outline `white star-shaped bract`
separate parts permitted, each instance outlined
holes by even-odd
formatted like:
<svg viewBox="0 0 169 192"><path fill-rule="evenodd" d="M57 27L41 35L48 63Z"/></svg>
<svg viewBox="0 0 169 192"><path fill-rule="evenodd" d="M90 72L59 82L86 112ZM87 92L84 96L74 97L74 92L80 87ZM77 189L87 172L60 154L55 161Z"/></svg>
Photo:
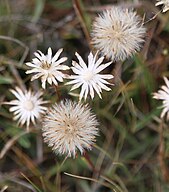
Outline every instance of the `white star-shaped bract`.
<svg viewBox="0 0 169 192"><path fill-rule="evenodd" d="M68 70L69 68L69 67L65 65L61 65L61 63L65 62L67 59L67 57L63 57L59 59L58 59L63 49L59 49L53 57L52 56L52 50L49 46L47 55L45 55L40 51L35 52L34 55L37 57L33 59L32 58L32 62L27 62L26 65L33 68L34 69L28 70L27 69L26 74L35 73L37 73L36 74L32 76L31 81L35 80L36 79L41 78L42 86L43 89L45 89L46 85L46 80L51 86L52 82L57 86L58 85L58 81L61 82L63 82L63 78L67 77L65 76L67 75L61 72L63 70Z"/></svg>
<svg viewBox="0 0 169 192"><path fill-rule="evenodd" d="M163 8L163 12L165 12L169 10L169 0L156 0L158 1L155 5L155 6L164 5Z"/></svg>
<svg viewBox="0 0 169 192"><path fill-rule="evenodd" d="M110 83L105 80L108 79L112 79L114 76L110 74L99 74L102 70L109 66L112 62L109 62L105 64L100 64L103 62L104 58L105 57L100 57L97 61L97 52L94 57L92 53L89 54L88 59L88 65L84 62L81 56L76 52L75 54L79 61L79 63L75 62L77 61L72 61L72 68L71 66L72 71L77 75L73 75L69 76L69 79L74 79L67 83L68 84L74 84L71 89L71 91L80 87L81 85L81 89L79 98L80 100L84 97L85 101L89 92L92 99L94 98L94 91L96 91L96 92L99 96L101 99L101 95L102 89L103 89L107 91L110 91L111 89L105 85L110 85Z"/></svg>
<svg viewBox="0 0 169 192"><path fill-rule="evenodd" d="M28 129L31 121L34 125L35 123L35 118L38 119L40 119L41 115L44 114L47 109L47 107L41 105L49 102L47 101L43 101L41 97L43 94L43 92L39 91L35 92L35 93L29 90L30 91L24 90L23 92L20 88L16 87L16 88L11 90L12 94L16 97L16 99L9 102L6 102L6 104L10 105L14 105L8 110L11 112L13 112L14 116L13 120L18 120L19 124L23 125L26 123Z"/></svg>
<svg viewBox="0 0 169 192"><path fill-rule="evenodd" d="M161 118L162 118L166 115L167 120L169 120L169 80L165 77L164 76L164 80L166 84L166 85L161 86L161 87L160 91L159 89L157 93L153 93L153 98L158 100L162 100L162 104L163 102L162 107L163 109L161 113Z"/></svg>

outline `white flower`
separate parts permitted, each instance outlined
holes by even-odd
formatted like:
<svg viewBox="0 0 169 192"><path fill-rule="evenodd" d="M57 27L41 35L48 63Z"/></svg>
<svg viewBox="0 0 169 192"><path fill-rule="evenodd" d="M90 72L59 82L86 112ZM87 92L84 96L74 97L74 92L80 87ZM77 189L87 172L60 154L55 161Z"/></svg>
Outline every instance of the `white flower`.
<svg viewBox="0 0 169 192"><path fill-rule="evenodd" d="M159 89L157 93L153 93L153 98L160 100L162 100L162 104L163 102L162 107L163 109L161 113L161 117L162 119L165 115L166 113L166 117L168 121L169 119L169 80L165 77L164 76L164 80L166 84L166 85L161 86L161 87L160 91Z"/></svg>
<svg viewBox="0 0 169 192"><path fill-rule="evenodd" d="M157 6L164 4L162 5L164 5L163 10L163 12L165 12L169 10L169 0L157 0L158 2L154 5Z"/></svg>
<svg viewBox="0 0 169 192"><path fill-rule="evenodd" d="M32 81L36 79L41 78L43 90L46 86L46 80L51 86L52 82L57 86L58 84L58 82L56 81L63 82L63 77L64 79L66 75L60 71L69 69L69 67L65 65L61 65L61 63L65 62L67 59L67 57L60 58L58 61L58 59L63 49L59 49L56 54L52 57L52 52L51 48L48 48L48 52L47 55L45 55L40 51L35 52L34 55L37 57L33 59L32 58L32 62L27 62L26 65L33 68L33 69L26 71L26 74L35 73L37 73L31 78L31 82Z"/></svg>
<svg viewBox="0 0 169 192"><path fill-rule="evenodd" d="M91 150L92 146L95 141L95 136L98 135L98 123L95 116L91 111L91 109L87 106L89 105L83 105L79 103L71 101L72 100L65 100L67 101L62 101L58 104L54 104L52 108L50 108L45 117L44 117L42 129L44 140L53 150L55 153L63 155L71 156L75 157L77 151L78 149L82 155L85 149Z"/></svg>
<svg viewBox="0 0 169 192"><path fill-rule="evenodd" d="M144 41L145 34L146 30L140 22L140 17L134 11L126 9L124 9L120 7L113 7L112 9L108 10L105 11L97 17L96 18L93 24L93 27L91 35L92 37L92 43L95 47L98 50L102 52L102 54L113 60L113 61L124 60L128 57L132 55L136 52L140 50L141 46Z"/></svg>
<svg viewBox="0 0 169 192"><path fill-rule="evenodd" d="M16 99L9 102L6 102L6 104L13 105L9 110L11 112L13 112L14 116L14 120L18 120L19 124L23 125L24 124L26 123L27 129L29 126L31 121L34 125L35 123L35 118L39 119L42 113L43 115L47 109L46 107L40 105L47 103L47 101L43 101L41 97L43 94L43 93L39 91L35 93L34 93L29 90L28 92L27 90L23 91L19 88L17 86L15 90L11 90L12 94L16 97Z"/></svg>
<svg viewBox="0 0 169 192"><path fill-rule="evenodd" d="M86 64L83 60L81 56L77 53L75 53L79 61L79 64L75 61L72 62L73 67L71 67L72 71L77 75L73 75L69 76L69 79L74 79L67 83L68 84L74 84L71 89L71 91L81 86L81 90L79 99L81 100L83 96L84 97L86 101L86 99L89 92L92 99L94 98L94 89L99 96L101 99L101 95L102 89L103 89L107 91L110 91L111 89L105 85L108 84L108 85L111 84L104 79L112 79L113 77L113 75L103 74L99 74L102 70L109 66L112 62L109 62L105 64L100 64L103 62L104 58L105 57L102 57L97 60L96 61L97 53L94 57L92 53L89 54L88 59L88 67Z"/></svg>

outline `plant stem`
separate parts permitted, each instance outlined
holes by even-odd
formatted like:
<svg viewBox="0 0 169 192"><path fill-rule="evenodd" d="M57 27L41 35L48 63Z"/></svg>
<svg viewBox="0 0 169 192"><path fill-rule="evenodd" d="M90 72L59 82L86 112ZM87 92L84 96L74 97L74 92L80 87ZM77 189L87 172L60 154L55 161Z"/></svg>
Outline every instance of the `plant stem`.
<svg viewBox="0 0 169 192"><path fill-rule="evenodd" d="M84 153L84 155L83 155L85 159L88 163L92 169L94 173L98 173L100 171L97 171L92 161L91 160L89 155L87 154L89 153Z"/></svg>

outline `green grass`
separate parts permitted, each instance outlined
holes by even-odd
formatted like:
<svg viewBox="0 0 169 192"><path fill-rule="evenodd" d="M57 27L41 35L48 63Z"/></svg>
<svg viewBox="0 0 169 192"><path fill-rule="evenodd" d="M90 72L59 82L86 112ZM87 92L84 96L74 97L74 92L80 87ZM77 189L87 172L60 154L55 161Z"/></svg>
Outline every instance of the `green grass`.
<svg viewBox="0 0 169 192"><path fill-rule="evenodd" d="M96 115L100 123L97 141L92 150L87 153L88 161L86 156L82 156L78 153L75 159L57 155L43 142L41 130L42 125L40 121L36 126L31 126L30 132L26 132L26 126L21 127L12 119L12 115L9 111L9 106L3 104L3 102L10 101L13 97L9 90L17 86L21 87L25 86L34 90L39 90L41 85L39 81L30 82L30 77L25 74L26 67L25 62L30 61L33 57L33 52L40 50L45 53L49 45L55 51L61 47L64 47L64 54L69 58L67 64L71 66L71 59L75 60L74 51L79 52L86 61L87 56L90 51L89 37L92 21L97 13L94 10L105 5L113 4L113 2L107 0L99 1L73 1L45 0L19 1L1 0L0 3L0 158L0 192L27 192L31 191L40 192L133 192L169 192L169 177L164 174L169 163L169 131L167 121L162 121L160 118L161 109L159 107L162 102L152 99L152 93L156 91L164 83L162 76L169 76L168 67L169 69L168 54L168 39L169 13L161 14L151 21L146 24L147 32L147 37L151 40L149 46L144 46L141 52L122 63L114 63L107 69L107 73L111 73L115 76L111 92L103 92L102 97L102 101L97 95L92 102L89 98L87 101ZM51 101L50 105L62 98L79 99L69 94L70 87L62 85L59 87L60 97L57 96L53 87L48 87L44 94L44 98ZM148 1L154 8L149 10L142 5L137 8L139 13L145 12L146 20L151 17L155 7L152 1ZM159 151L160 146L165 146L161 154ZM76 9L80 9L79 16ZM151 26L155 27L154 32ZM128 5L129 1L124 1ZM130 1L134 6L134 1ZM94 165L95 171L91 165Z"/></svg>

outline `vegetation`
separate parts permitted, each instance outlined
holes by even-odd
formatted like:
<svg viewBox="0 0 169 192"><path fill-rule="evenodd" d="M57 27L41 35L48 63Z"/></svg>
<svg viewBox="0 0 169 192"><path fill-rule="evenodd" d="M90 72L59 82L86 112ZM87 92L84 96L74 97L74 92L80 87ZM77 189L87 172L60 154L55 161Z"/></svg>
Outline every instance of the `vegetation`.
<svg viewBox="0 0 169 192"><path fill-rule="evenodd" d="M163 76L169 77L169 54L169 12L163 13L159 11L161 7L155 7L155 1L141 1L129 0L121 1L99 0L95 1L89 0L45 0L18 1L14 0L0 0L0 7L0 192L76 192L147 192L169 192L169 132L167 119L160 119L161 107L161 102L152 98L152 94L158 90L160 86L164 84ZM59 48L64 48L63 56L69 57L66 63L70 67L72 60L78 61L74 52L78 52L87 62L87 56L93 48L90 39L90 33L93 21L98 12L111 8L112 5L117 5L134 8L143 20L147 31L144 45L140 52L122 62L118 61L111 64L104 72L114 75L110 92L103 91L101 100L97 94L93 100L89 99L87 101L95 114L99 122L99 132L96 143L91 151L87 151L81 156L79 151L75 158L69 158L55 154L43 141L41 129L41 119L35 126L31 124L29 131L23 126L18 125L13 119L13 114L9 112L9 106L4 103L14 99L10 91L17 86L21 88L27 87L35 91L42 89L40 80L30 81L31 75L24 74L28 68L25 63L32 60L34 51L41 50L44 54L50 46L55 53ZM45 100L50 100L49 106L54 103L66 98L78 101L77 90L74 95L69 92L71 87L62 83L56 88L48 85L43 96ZM111 60L104 59L105 63Z"/></svg>

